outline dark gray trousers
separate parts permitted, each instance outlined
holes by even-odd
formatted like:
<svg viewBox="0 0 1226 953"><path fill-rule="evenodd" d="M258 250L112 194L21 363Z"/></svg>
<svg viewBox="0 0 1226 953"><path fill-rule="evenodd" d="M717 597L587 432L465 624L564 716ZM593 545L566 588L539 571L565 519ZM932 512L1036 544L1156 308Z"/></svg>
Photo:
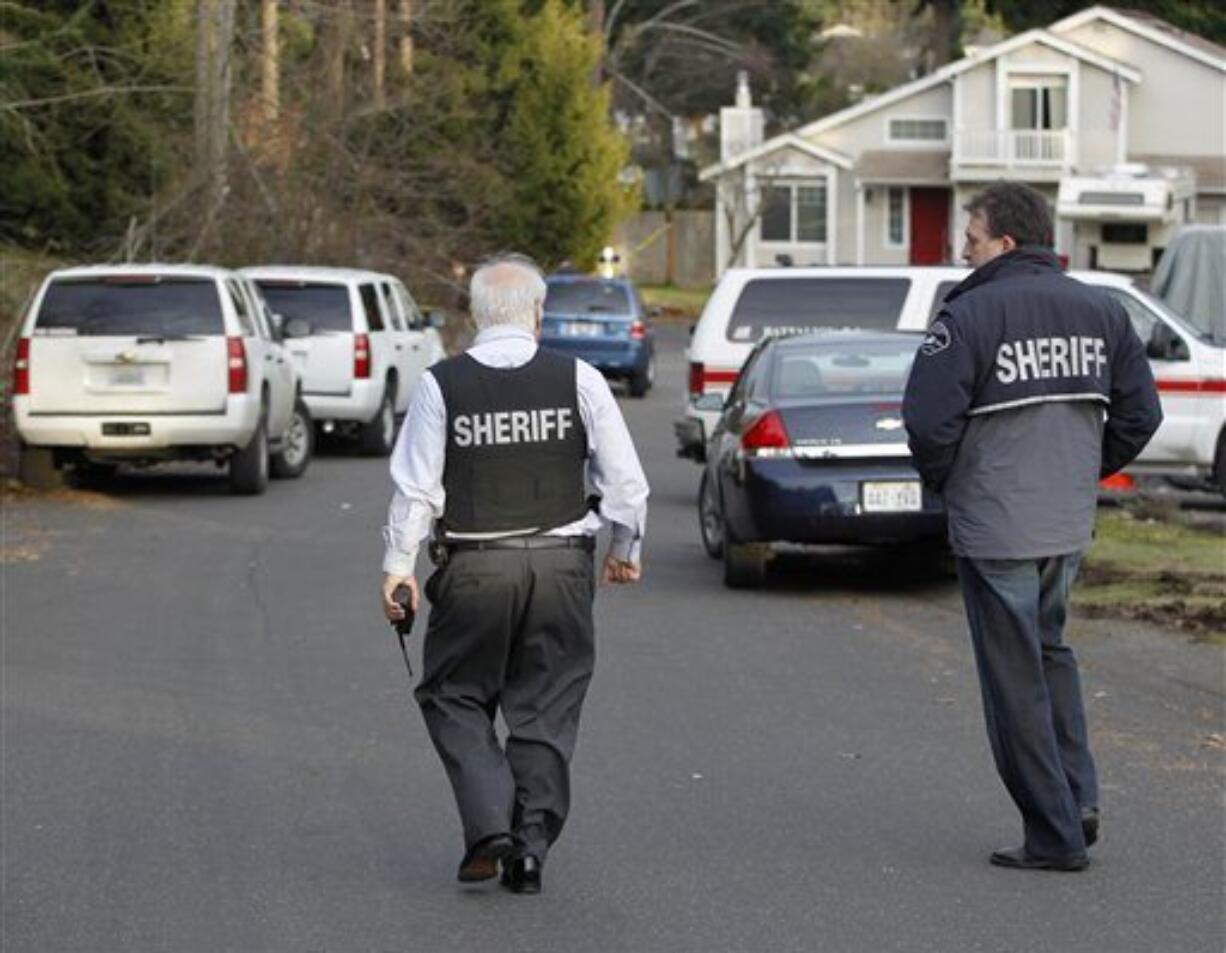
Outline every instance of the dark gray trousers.
<svg viewBox="0 0 1226 953"><path fill-rule="evenodd" d="M593 602L595 581L592 554L582 549L489 550L456 552L426 583L432 605L423 648L423 678L415 693L433 742L449 776L461 819L467 849L487 836L510 832L520 839L524 851L542 860L564 826L570 802L569 764L575 746L581 709L594 666ZM497 736L493 719L500 708L508 730L504 749Z"/></svg>
<svg viewBox="0 0 1226 953"><path fill-rule="evenodd" d="M1080 807L1098 807L1097 776L1089 748L1077 661L1072 650L1062 642L1068 596L1080 562L1080 553L1036 559L1014 560L958 558L959 574L980 680L987 731L998 772L1024 818L1026 851L1036 857L1053 858L1084 852L1085 846L1080 820Z"/></svg>

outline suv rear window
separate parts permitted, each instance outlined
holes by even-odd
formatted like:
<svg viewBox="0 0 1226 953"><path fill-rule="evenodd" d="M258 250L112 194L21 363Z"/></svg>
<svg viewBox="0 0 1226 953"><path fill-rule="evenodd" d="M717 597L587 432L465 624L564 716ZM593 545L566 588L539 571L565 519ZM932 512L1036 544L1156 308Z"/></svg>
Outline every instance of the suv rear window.
<svg viewBox="0 0 1226 953"><path fill-rule="evenodd" d="M306 321L311 327L313 333L332 331L352 332L353 328L348 287L342 284L298 282L283 282L271 280L256 280L271 311L282 316L286 320L297 318Z"/></svg>
<svg viewBox="0 0 1226 953"><path fill-rule="evenodd" d="M555 313L586 313L593 312L625 315L633 312L625 287L619 283L594 280L588 281L549 282L543 311Z"/></svg>
<svg viewBox="0 0 1226 953"><path fill-rule="evenodd" d="M734 308L727 329L727 339L740 343L754 342L766 336L800 333L818 328L856 328L868 330L893 330L897 327L911 283L907 278L832 278L787 278L755 279L746 283Z"/></svg>
<svg viewBox="0 0 1226 953"><path fill-rule="evenodd" d="M79 278L56 279L49 286L42 302L35 326L41 330L55 329L64 334L125 336L130 335L170 336L187 335L221 335L225 333L223 314L216 280L208 278L183 278L140 275L131 277Z"/></svg>

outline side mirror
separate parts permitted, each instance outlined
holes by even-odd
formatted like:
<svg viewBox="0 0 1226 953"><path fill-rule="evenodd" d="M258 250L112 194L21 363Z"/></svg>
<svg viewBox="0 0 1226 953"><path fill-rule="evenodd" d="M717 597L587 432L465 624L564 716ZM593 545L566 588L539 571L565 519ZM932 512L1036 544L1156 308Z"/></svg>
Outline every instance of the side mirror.
<svg viewBox="0 0 1226 953"><path fill-rule="evenodd" d="M426 325L431 328L438 330L443 328L446 323L445 315L440 311L435 310L429 312L426 317Z"/></svg>
<svg viewBox="0 0 1226 953"><path fill-rule="evenodd" d="M717 393L704 393L694 401L694 409L699 411L716 412L722 411L725 405L725 395Z"/></svg>
<svg viewBox="0 0 1226 953"><path fill-rule="evenodd" d="M1156 321L1152 329L1146 349L1147 357L1154 360L1165 361L1183 361L1190 360L1190 353L1187 343L1163 321Z"/></svg>
<svg viewBox="0 0 1226 953"><path fill-rule="evenodd" d="M650 306L647 311L647 316L651 318L659 318L662 313L662 309L658 306Z"/></svg>
<svg viewBox="0 0 1226 953"><path fill-rule="evenodd" d="M283 319L279 322L281 328L283 337L287 339L292 339L309 337L312 332L312 327L306 320L299 318L291 318L287 320ZM278 314L276 317L281 318Z"/></svg>

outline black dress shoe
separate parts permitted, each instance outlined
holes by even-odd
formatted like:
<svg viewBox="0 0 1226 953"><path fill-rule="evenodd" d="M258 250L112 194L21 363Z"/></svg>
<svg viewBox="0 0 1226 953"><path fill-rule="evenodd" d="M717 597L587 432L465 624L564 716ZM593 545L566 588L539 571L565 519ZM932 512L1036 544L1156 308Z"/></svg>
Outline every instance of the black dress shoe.
<svg viewBox="0 0 1226 953"><path fill-rule="evenodd" d="M542 887L542 863L532 855L526 855L516 859L508 864L504 864L500 884L517 894L540 894Z"/></svg>
<svg viewBox="0 0 1226 953"><path fill-rule="evenodd" d="M1087 847L1094 845L1098 841L1100 821L1100 810L1096 807L1083 807L1080 812L1081 824L1085 843Z"/></svg>
<svg viewBox="0 0 1226 953"><path fill-rule="evenodd" d="M471 847L466 853L460 864L457 878L461 882L477 882L490 879L497 876L499 861L513 853L515 849L515 842L509 834L496 834L484 838Z"/></svg>
<svg viewBox="0 0 1226 953"><path fill-rule="evenodd" d="M1048 870L1064 872L1074 872L1083 870L1089 866L1089 857L1083 853L1057 858L1042 858L1029 855L1023 846L997 850L991 854L990 861L993 865L1015 869L1038 870Z"/></svg>

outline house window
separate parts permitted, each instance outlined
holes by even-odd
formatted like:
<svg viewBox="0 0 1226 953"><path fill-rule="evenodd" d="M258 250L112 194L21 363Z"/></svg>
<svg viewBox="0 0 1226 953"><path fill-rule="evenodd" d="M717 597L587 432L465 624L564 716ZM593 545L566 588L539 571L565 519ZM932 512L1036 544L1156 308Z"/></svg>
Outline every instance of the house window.
<svg viewBox="0 0 1226 953"><path fill-rule="evenodd" d="M798 186L796 190L797 216L797 241L817 243L826 241L826 222L827 216L825 187Z"/></svg>
<svg viewBox="0 0 1226 953"><path fill-rule="evenodd" d="M1148 229L1146 223L1133 223L1121 222L1119 223L1103 223L1101 227L1101 238L1104 243L1119 244L1148 244Z"/></svg>
<svg viewBox="0 0 1226 953"><path fill-rule="evenodd" d="M773 185L762 188L762 209L759 228L760 239L765 242L796 243L821 243L827 240L827 187L823 182L815 185Z"/></svg>
<svg viewBox="0 0 1226 953"><path fill-rule="evenodd" d="M888 139L892 142L944 142L947 138L947 127L946 120L942 118L895 118L888 121Z"/></svg>
<svg viewBox="0 0 1226 953"><path fill-rule="evenodd" d="M1011 127L1016 130L1061 130L1067 128L1067 90L1063 80L1014 82L1011 88Z"/></svg>
<svg viewBox="0 0 1226 953"><path fill-rule="evenodd" d="M772 186L763 189L762 200L763 204L760 227L760 236L763 241L786 242L791 241L792 233L791 187Z"/></svg>
<svg viewBox="0 0 1226 953"><path fill-rule="evenodd" d="M892 187L887 189L887 218L886 241L887 247L900 248L906 246L907 228L906 189Z"/></svg>

